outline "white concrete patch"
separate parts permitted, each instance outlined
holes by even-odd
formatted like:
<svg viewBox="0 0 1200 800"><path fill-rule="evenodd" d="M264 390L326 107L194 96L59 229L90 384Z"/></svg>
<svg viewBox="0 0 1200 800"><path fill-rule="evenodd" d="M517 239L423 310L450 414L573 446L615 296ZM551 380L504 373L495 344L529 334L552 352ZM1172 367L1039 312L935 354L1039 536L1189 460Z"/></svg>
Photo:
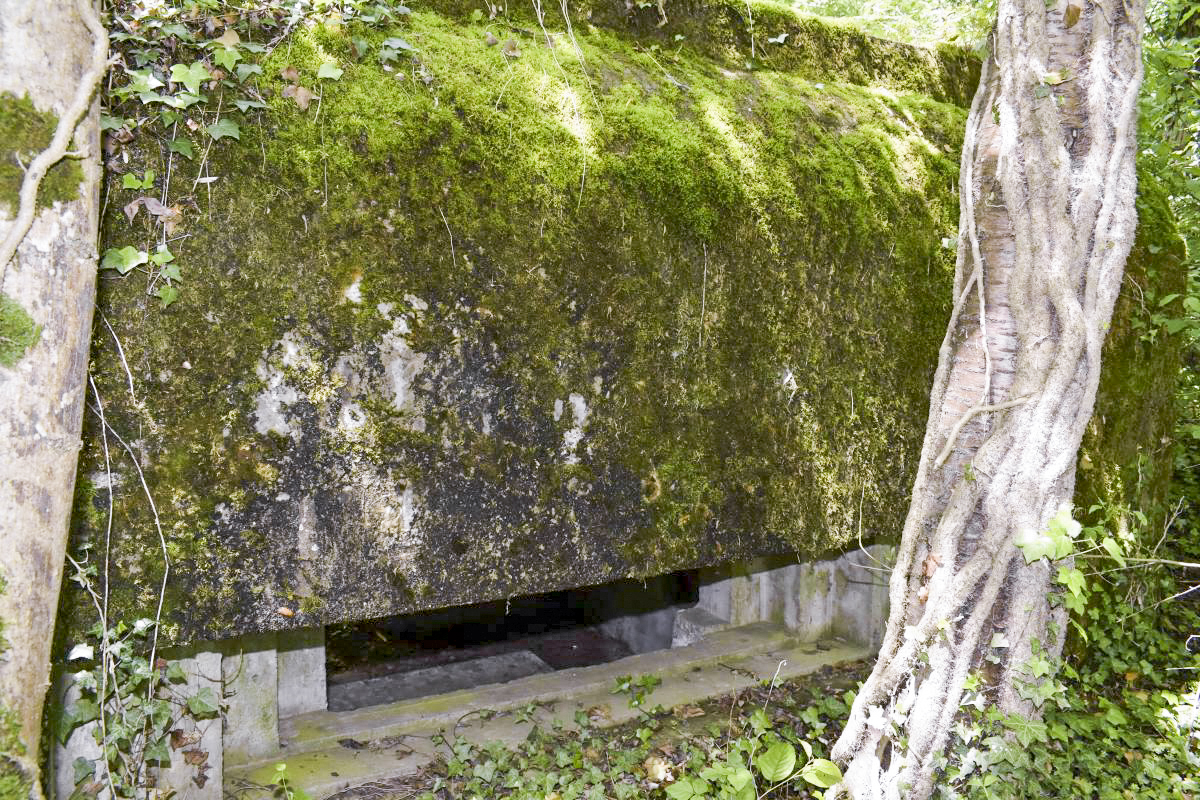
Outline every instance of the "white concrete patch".
<svg viewBox="0 0 1200 800"><path fill-rule="evenodd" d="M363 299L362 296L361 286L362 280L361 276L356 276L351 284L344 290L343 295L349 302L356 304L361 304Z"/></svg>
<svg viewBox="0 0 1200 800"><path fill-rule="evenodd" d="M568 398L571 406L574 425L563 434L562 454L566 463L578 463L579 459L577 452L577 448L584 435L586 426L590 413L583 395L576 393L571 393ZM556 401L556 412L561 410L561 401Z"/></svg>

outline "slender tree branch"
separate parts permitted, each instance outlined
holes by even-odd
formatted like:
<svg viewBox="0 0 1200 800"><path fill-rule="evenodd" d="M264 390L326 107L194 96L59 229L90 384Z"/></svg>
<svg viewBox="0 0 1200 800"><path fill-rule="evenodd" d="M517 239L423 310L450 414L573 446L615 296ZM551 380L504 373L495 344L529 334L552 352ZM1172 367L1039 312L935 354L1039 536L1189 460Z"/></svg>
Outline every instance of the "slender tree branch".
<svg viewBox="0 0 1200 800"><path fill-rule="evenodd" d="M93 93L100 82L107 67L109 41L107 33L93 6L92 0L76 0L76 8L82 20L94 37L90 66L81 78L74 99L60 118L50 145L33 159L25 173L19 193L19 208L16 218L0 245L0 290L4 284L8 266L32 225L35 215L37 194L41 183L50 168L66 156L77 126L89 107Z"/></svg>

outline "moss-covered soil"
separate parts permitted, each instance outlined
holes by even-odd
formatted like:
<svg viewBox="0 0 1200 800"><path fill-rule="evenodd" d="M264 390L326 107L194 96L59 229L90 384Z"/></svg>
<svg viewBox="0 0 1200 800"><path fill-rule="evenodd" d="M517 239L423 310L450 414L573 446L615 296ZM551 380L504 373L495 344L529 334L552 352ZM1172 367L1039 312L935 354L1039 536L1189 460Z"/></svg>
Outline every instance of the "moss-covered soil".
<svg viewBox="0 0 1200 800"><path fill-rule="evenodd" d="M263 63L269 108L240 138L214 144L201 168L216 181L193 185L202 160L173 162L174 183L195 188L175 250L184 278L180 300L163 311L139 278L105 274L99 300L131 366L135 399L109 331L98 327L92 364L114 428L136 449L156 502L172 563L167 632L178 640L370 618L790 551L808 555L899 532L926 415L928 387L949 306L958 150L974 68L967 54L887 44L757 1L750 22L737 3L681 4L661 28L654 7L625 16L623 3L596 2L573 11L570 34L560 12L499 18L451 2L415 9L403 29L384 32L329 25L299 31ZM76 542L99 541L113 487L115 523L113 606L126 615L153 609L163 565L157 531L130 465L104 475L101 432L92 425L81 465ZM1129 486L1128 453L1146 445L1142 430L1098 428L1091 459L1105 493ZM1154 210L1132 274L1173 282L1170 223ZM151 240L145 214L130 224L118 209L134 197L112 174L104 247ZM400 36L413 48L392 65L356 60L354 40ZM1128 335L1114 351L1147 393L1159 389L1156 368ZM283 93L286 66L322 96L304 112ZM339 80L317 81L318 67L331 61L345 71ZM154 158L127 168L170 172Z"/></svg>

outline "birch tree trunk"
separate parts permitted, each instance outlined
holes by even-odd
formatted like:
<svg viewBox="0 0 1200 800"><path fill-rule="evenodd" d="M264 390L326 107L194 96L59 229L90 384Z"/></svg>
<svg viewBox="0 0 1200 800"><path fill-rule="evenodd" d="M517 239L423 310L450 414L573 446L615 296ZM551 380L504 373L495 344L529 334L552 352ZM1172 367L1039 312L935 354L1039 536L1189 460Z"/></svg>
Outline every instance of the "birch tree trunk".
<svg viewBox="0 0 1200 800"><path fill-rule="evenodd" d="M5 647L0 659L0 778L9 793L18 785L40 795L36 763L43 703L48 682L50 649L57 608L85 399L84 389L94 297L100 168L98 109L91 98L107 59L107 37L89 0L0 0L0 101L13 109L27 95L34 108L58 121L54 135L36 152L12 152L10 142L0 141L0 157L20 163L25 173L17 208L0 208L0 287L6 351L0 363L0 590L0 619ZM73 199L38 208L32 202L41 178L64 154L82 166L82 180Z"/></svg>
<svg viewBox="0 0 1200 800"><path fill-rule="evenodd" d="M974 670L982 677L985 700L1007 713L1037 713L1014 689L1036 642L1056 656L1061 650L1066 615L1048 601L1056 590L1051 567L1044 558L1028 566L1013 540L1023 531L1044 531L1051 516L1071 502L1078 446L1092 414L1099 377L1101 351L1135 231L1136 102L1141 78L1142 0L1002 0L967 125L960 175L961 216L953 309L935 376L924 447L890 587L891 612L877 664L858 695L833 757L845 767L840 793L857 799L929 797L964 695L964 683Z"/></svg>

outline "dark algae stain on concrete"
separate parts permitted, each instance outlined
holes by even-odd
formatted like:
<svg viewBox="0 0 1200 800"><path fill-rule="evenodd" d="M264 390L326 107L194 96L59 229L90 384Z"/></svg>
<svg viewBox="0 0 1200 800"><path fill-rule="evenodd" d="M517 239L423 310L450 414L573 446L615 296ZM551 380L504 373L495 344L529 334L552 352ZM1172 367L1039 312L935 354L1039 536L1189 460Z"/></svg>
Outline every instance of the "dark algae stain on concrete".
<svg viewBox="0 0 1200 800"><path fill-rule="evenodd" d="M485 43L486 20L474 21L466 5L444 2L414 10L402 33L417 55L392 71L350 58L352 34L382 39L388 32L310 28L268 58L265 76L292 65L310 82L324 62L336 61L345 75L322 86L321 114L302 112L272 84L264 121L212 150L210 172L220 176L176 252L188 279L177 303L160 312L135 281L104 278L100 306L121 337L144 404L112 403L111 423L137 441L174 562L167 600L170 636L178 640L345 621L579 586L782 552L814 554L900 529L926 415L928 387L947 316L954 255L941 241L956 234L959 141L977 68L967 54L884 43L762 2L753 3L756 38L789 30L789 47L768 48L751 71L742 3L681 3L666 26L614 2L585 3L572 18L579 51L562 35L549 47L531 19L514 22L515 58ZM114 608L151 608L162 572L157 535L133 476L122 466L116 475ZM107 494L98 431L87 433L76 539L95 538ZM128 394L110 336L97 335L94 361L105 397ZM111 242L126 234L125 218L113 210L104 222Z"/></svg>

